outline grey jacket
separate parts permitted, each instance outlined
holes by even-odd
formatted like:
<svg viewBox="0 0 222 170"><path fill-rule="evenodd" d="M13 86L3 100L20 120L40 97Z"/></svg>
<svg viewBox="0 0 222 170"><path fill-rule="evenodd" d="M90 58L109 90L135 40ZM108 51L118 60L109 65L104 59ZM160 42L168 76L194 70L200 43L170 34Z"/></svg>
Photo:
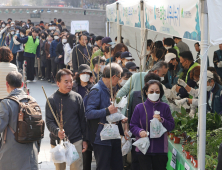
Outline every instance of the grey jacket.
<svg viewBox="0 0 222 170"><path fill-rule="evenodd" d="M3 99L0 103L0 133L3 133L3 137L5 128L7 128L7 133L6 144L2 143L1 145L0 154L0 170L38 170L38 155L37 142L26 144L21 144L15 141L14 136L14 135L11 131L7 125L9 124L14 131L16 131L18 115L19 107L17 103L16 102L9 99ZM9 95L18 97L20 99L25 98L26 94L23 90L19 89L16 89L9 94Z"/></svg>

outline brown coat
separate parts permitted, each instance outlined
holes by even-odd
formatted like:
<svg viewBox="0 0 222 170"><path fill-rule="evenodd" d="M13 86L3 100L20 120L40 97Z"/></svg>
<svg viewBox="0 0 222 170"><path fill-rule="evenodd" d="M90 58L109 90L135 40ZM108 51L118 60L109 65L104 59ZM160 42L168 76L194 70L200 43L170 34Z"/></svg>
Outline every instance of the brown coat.
<svg viewBox="0 0 222 170"><path fill-rule="evenodd" d="M50 50L49 52L50 48L50 45L47 41L45 44L45 49L46 59L48 59L49 61L50 57L49 54L50 56Z"/></svg>

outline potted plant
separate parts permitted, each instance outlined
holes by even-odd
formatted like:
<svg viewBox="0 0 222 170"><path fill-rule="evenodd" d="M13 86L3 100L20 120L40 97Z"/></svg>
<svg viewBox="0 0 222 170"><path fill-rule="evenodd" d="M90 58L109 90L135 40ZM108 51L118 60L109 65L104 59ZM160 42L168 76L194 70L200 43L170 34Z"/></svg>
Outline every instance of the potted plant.
<svg viewBox="0 0 222 170"><path fill-rule="evenodd" d="M179 144L180 142L180 138L178 137L182 135L182 132L178 130L175 130L174 135L174 142L175 144Z"/></svg>
<svg viewBox="0 0 222 170"><path fill-rule="evenodd" d="M192 145L189 143L187 143L184 147L184 148L186 159L190 159L190 150L192 149Z"/></svg>

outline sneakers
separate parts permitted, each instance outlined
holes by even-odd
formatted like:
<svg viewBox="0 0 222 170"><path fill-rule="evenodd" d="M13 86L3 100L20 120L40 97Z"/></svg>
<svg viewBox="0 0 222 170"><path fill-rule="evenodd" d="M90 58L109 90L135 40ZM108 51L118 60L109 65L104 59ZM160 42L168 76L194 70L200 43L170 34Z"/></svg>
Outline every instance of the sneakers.
<svg viewBox="0 0 222 170"><path fill-rule="evenodd" d="M42 76L41 81L44 81L45 79L45 77L43 77Z"/></svg>
<svg viewBox="0 0 222 170"><path fill-rule="evenodd" d="M36 80L27 80L26 83L36 82Z"/></svg>
<svg viewBox="0 0 222 170"><path fill-rule="evenodd" d="M49 84L51 81L51 79L48 79Z"/></svg>

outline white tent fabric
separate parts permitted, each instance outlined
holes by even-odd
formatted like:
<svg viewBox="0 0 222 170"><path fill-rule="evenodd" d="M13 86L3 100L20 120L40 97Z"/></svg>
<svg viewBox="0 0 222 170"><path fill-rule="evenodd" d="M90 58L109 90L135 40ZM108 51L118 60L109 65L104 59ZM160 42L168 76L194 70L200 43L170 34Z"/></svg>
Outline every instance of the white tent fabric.
<svg viewBox="0 0 222 170"><path fill-rule="evenodd" d="M222 0L207 0L208 9L209 27L210 43L213 45L217 45L222 43L222 33L221 35L222 29L222 24L221 20L222 12Z"/></svg>

